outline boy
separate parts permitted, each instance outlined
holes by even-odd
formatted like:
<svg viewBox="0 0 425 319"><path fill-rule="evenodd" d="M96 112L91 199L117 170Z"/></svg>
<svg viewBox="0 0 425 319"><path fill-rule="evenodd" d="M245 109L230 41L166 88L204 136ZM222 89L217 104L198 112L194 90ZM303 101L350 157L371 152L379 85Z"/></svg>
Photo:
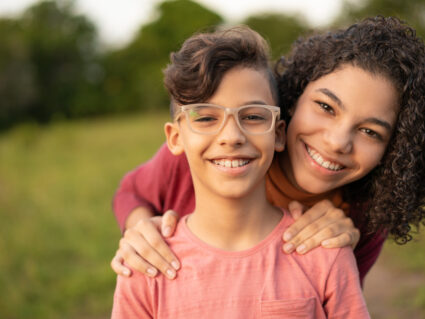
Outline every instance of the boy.
<svg viewBox="0 0 425 319"><path fill-rule="evenodd" d="M171 97L171 111L174 121L165 125L168 147L175 156L185 152L189 163L195 191L195 211L179 221L175 236L169 239L170 246L183 262L176 280L170 281L162 276L150 278L136 272L129 278L118 276L112 318L295 318L369 318L361 291L353 254L350 248L327 250L319 248L305 256L282 254L280 250L281 234L292 221L290 215L266 201L265 176L275 153L284 150L284 122L280 121L276 87L268 65L268 50L264 40L251 29L239 28L221 32L195 35L186 41L180 51L171 56L172 62L165 71L165 85Z"/></svg>

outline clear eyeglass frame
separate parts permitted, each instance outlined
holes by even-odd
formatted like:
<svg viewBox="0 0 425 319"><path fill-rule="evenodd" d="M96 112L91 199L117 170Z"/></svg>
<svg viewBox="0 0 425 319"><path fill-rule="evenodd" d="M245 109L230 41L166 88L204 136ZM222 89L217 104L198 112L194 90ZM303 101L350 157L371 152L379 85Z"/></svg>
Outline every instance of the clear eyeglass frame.
<svg viewBox="0 0 425 319"><path fill-rule="evenodd" d="M260 104L244 105L236 108L230 108L218 105L205 103L198 103L194 104L190 104L181 106L179 110L175 116L175 121L179 121L179 120L183 114L186 116L187 124L190 130L196 134L207 135L214 135L218 133L222 130L226 123L229 115L232 115L240 130L244 133L250 135L261 135L266 134L272 131L276 123L276 119L280 119L280 108L277 106L266 105ZM198 107L212 107L220 109L224 112L224 117L220 125L213 131L202 131L194 129L191 124L191 111ZM240 122L239 116L239 112L252 107L258 108L262 108L266 109L270 111L272 115L272 121L269 128L267 130L260 132L253 132L246 130Z"/></svg>

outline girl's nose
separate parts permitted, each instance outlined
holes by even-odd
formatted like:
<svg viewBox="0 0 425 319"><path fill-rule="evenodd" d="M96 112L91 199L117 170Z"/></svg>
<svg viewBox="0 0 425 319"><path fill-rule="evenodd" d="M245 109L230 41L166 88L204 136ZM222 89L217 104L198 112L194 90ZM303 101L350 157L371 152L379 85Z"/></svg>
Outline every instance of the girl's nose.
<svg viewBox="0 0 425 319"><path fill-rule="evenodd" d="M336 153L347 154L351 152L353 148L353 139L354 137L352 132L349 128L342 125L336 125L331 127L330 127L325 131L324 138L325 141L332 151Z"/></svg>

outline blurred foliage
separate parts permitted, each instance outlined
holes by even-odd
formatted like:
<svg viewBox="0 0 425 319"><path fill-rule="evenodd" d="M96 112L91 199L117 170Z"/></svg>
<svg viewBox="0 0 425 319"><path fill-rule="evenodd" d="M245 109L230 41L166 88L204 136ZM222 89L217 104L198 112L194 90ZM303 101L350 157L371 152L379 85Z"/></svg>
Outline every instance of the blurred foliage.
<svg viewBox="0 0 425 319"><path fill-rule="evenodd" d="M116 276L110 268L109 263L118 243L120 233L111 209L111 199L120 179L127 170L148 159L164 141L163 124L168 118L168 113L152 114L140 114L134 115L107 117L101 119L79 120L53 123L48 126L41 126L35 123L16 126L0 135L0 237L0 319L110 318Z"/></svg>
<svg viewBox="0 0 425 319"><path fill-rule="evenodd" d="M7 20L0 20L0 36L2 40L0 47L0 127L4 127L23 119L31 119L42 123L47 122L56 117L73 117L78 115L80 109L84 109L84 115L89 113L87 108L94 103L93 99L97 96L96 87L100 82L95 70L101 67L96 64L96 31L94 25L83 16L74 14L72 1L43 1L27 9L20 18L15 21Z"/></svg>
<svg viewBox="0 0 425 319"><path fill-rule="evenodd" d="M307 23L300 19L300 18L278 14L271 13L257 16L252 16L246 19L243 23L260 33L269 43L272 51L272 59L274 60L278 59L281 55L289 52L292 43L298 38L309 31Z"/></svg>
<svg viewBox="0 0 425 319"><path fill-rule="evenodd" d="M220 16L196 3L188 0L165 1L156 8L157 18L149 24L143 26L130 44L123 49L108 53L105 58L105 65L106 75L104 91L106 107L108 109L119 111L146 109L152 109L160 107L167 109L169 104L167 95L163 85L163 78L162 71L168 63L170 52L178 50L185 39L197 31L212 29L223 22Z"/></svg>
<svg viewBox="0 0 425 319"><path fill-rule="evenodd" d="M336 24L345 26L366 17L379 15L388 16L395 16L407 22L412 27L416 29L418 35L425 37L425 0L411 0L407 1L391 0L344 0L343 9L337 20Z"/></svg>
<svg viewBox="0 0 425 319"><path fill-rule="evenodd" d="M221 16L192 0L168 0L158 3L153 19L143 26L128 45L117 49L101 47L94 24L84 15L77 13L74 0L40 0L16 18L0 18L0 125L0 131L22 121L48 123L53 120L93 116L110 113L128 112L138 110L167 109L168 99L162 83L162 71L168 63L170 52L177 50L186 38L196 32L211 30L226 23ZM343 11L333 24L337 26L350 24L364 17L378 14L399 16L417 29L420 35L425 35L425 0L412 0L405 2L394 0L344 0ZM310 27L303 17L273 13L250 16L242 22L256 30L268 40L271 46L273 60L288 52L294 40L310 31Z"/></svg>

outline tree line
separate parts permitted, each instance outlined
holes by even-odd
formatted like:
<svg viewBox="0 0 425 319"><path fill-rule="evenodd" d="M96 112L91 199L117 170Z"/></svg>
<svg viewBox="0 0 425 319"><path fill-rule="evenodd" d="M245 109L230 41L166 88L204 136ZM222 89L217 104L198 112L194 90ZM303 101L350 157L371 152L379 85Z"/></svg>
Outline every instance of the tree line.
<svg viewBox="0 0 425 319"><path fill-rule="evenodd" d="M45 124L57 119L69 119L143 110L167 109L168 98L162 84L162 70L168 62L170 52L176 50L187 37L198 31L211 30L226 23L220 15L191 0L170 0L158 3L156 19L142 26L129 44L119 49L102 49L94 23L85 16L77 13L73 0L44 0L28 8L17 18L0 18L0 107L0 131L24 121L33 121ZM363 17L377 14L399 16L417 29L419 34L425 34L425 0L415 0L404 2L389 0L365 0L361 6L347 0L339 17L329 25L346 25ZM302 17L271 13L249 17L240 23L248 25L264 36L271 44L273 59L289 50L292 42L312 29Z"/></svg>

